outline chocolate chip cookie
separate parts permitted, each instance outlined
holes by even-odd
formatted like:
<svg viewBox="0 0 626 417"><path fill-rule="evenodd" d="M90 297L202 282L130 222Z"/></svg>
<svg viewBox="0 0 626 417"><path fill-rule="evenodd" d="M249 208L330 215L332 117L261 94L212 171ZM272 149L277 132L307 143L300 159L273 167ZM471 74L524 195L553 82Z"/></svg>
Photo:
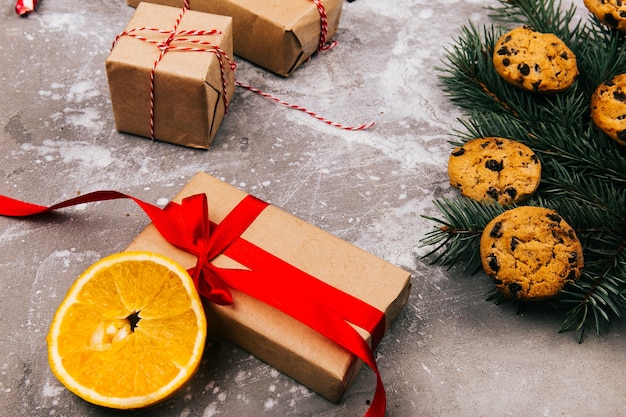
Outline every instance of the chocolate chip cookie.
<svg viewBox="0 0 626 417"><path fill-rule="evenodd" d="M626 31L626 3L622 0L584 0L584 3L588 10L598 18L601 22L607 26L617 29L622 32Z"/></svg>
<svg viewBox="0 0 626 417"><path fill-rule="evenodd" d="M550 209L531 206L521 206L504 212L492 220L485 228L481 236L480 245L481 260L485 272L494 279L496 286L505 296L522 300L539 300L554 297L570 282L575 282L580 276L583 266L583 255L582 246L574 231L558 213Z"/></svg>
<svg viewBox="0 0 626 417"><path fill-rule="evenodd" d="M459 189L462 194L477 201L489 203L496 202L504 206L522 201L533 193L538 187L541 177L541 165L539 160L532 150L522 143L509 139L497 137L488 137L470 140L463 145L455 148L450 155L448 163L448 173L451 186Z"/></svg>
<svg viewBox="0 0 626 417"><path fill-rule="evenodd" d="M553 34L538 32L527 26L522 26L514 29L500 37L495 46L492 61L498 74L509 83L530 92L543 93L557 93L565 90L572 86L579 74L575 55L566 45L563 41Z"/></svg>
<svg viewBox="0 0 626 417"><path fill-rule="evenodd" d="M595 125L611 138L621 145L626 145L626 74L620 74L605 82L598 87L591 98L591 116Z"/></svg>

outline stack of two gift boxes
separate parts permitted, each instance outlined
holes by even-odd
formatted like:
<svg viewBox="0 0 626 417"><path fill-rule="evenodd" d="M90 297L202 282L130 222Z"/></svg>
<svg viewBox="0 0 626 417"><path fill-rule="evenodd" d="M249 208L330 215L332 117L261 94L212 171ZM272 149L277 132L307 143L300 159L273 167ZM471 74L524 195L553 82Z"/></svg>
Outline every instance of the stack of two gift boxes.
<svg viewBox="0 0 626 417"><path fill-rule="evenodd" d="M329 40L335 35L339 23L343 0L325 0L317 2L310 0L280 1L232 0L126 0L136 10L123 33L117 38L106 64L116 126L120 131L189 147L208 149L227 110L228 104L235 92L234 54L280 76L287 77L319 49L322 33ZM181 17L182 8L188 9Z"/></svg>
<svg viewBox="0 0 626 417"><path fill-rule="evenodd" d="M114 115L118 130L180 145L205 149L210 146L235 90L232 61L234 54L274 73L286 77L320 48L322 13L327 21L327 38L331 39L337 31L343 0L323 0L323 11L313 0L191 0L189 5L180 0L126 0L136 10L125 30L116 40L106 63ZM245 231L240 237L293 267L319 280L321 284L362 301L382 314L382 329L388 328L408 301L411 274L270 205ZM233 304L224 306L206 303L209 332L231 341L333 402L338 402L363 364L359 357L295 318L246 294L233 290ZM205 173L199 173L174 198L178 203L188 196L203 193L207 196L211 222L218 224L246 197L246 193ZM189 269L197 262L194 256L170 245L151 224L129 245L128 250L145 250L160 253L178 261ZM244 268L227 256L219 255L214 262L232 268ZM371 345L377 342L368 331L353 325L365 341ZM330 305L329 309L339 311L348 307ZM301 293L304 300L311 294Z"/></svg>

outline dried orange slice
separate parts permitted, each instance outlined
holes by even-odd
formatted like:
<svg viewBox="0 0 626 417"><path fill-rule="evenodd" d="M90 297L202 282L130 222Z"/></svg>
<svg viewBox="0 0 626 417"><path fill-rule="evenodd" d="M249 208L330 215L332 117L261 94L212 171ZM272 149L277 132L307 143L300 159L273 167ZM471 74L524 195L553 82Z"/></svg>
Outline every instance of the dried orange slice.
<svg viewBox="0 0 626 417"><path fill-rule="evenodd" d="M74 283L55 313L47 338L49 363L54 374L69 390L91 403L112 408L127 409L147 407L163 400L175 392L191 378L197 370L203 353L207 331L206 320L202 305L191 278L185 269L170 259L157 254L142 252L123 252L106 257L89 267Z"/></svg>

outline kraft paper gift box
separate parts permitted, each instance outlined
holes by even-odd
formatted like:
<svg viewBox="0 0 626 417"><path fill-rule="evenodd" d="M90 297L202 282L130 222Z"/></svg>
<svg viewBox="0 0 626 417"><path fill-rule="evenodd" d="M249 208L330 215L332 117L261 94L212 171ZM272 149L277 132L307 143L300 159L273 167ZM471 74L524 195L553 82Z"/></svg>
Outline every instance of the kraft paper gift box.
<svg viewBox="0 0 626 417"><path fill-rule="evenodd" d="M187 35L177 35L169 45L176 48L200 48L204 51L184 51L177 49L168 50L158 62L154 75L154 84L151 88L151 74L162 50L154 44L123 33L129 32L158 43L166 40L168 34L145 30L136 32L132 30L147 27L156 28L168 32L173 29L182 9L145 3L138 6L125 29L117 39L106 61L106 67L116 128L120 131L189 147L208 149L227 110L227 104L235 93L234 74L228 61L233 55L232 34L232 19L227 16L221 16L187 10L177 29L184 30L220 31L216 34L199 36ZM222 56L214 47L196 42L211 42L222 51ZM154 111L151 117L151 89L155 92L153 101ZM179 40L185 37L195 42Z"/></svg>
<svg viewBox="0 0 626 417"><path fill-rule="evenodd" d="M408 300L410 288L410 273L269 204L240 237L327 284L361 300L385 313L386 329L390 326ZM209 333L223 337L333 402L338 402L362 366L362 361L353 354L286 314L246 294L232 290L233 303L229 305L205 304ZM248 194L205 173L197 173L172 201L179 203L186 197L203 193L207 194L209 220L218 225ZM154 225L150 223L126 249L156 252L174 259L187 269L194 267L197 257L168 243L159 233ZM219 255L211 263L229 268L237 267L237 263L223 255ZM357 329L363 338L369 341L370 334L361 329Z"/></svg>
<svg viewBox="0 0 626 417"><path fill-rule="evenodd" d="M316 4L310 0L189 0L189 9L233 17L233 34L235 54L259 66L282 76L288 76L299 66L318 50L321 34L321 15ZM327 20L327 40L332 39L336 34L341 15L343 0L322 0ZM142 1L180 7L184 4L183 0L127 0L128 5L135 7Z"/></svg>

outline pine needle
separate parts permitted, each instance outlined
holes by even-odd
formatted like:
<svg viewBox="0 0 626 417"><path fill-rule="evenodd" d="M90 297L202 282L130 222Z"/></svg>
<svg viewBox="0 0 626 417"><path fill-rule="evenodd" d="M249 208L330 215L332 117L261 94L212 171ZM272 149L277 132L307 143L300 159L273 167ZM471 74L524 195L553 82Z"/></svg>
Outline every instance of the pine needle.
<svg viewBox="0 0 626 417"><path fill-rule="evenodd" d="M626 72L626 35L603 25L590 14L587 21L575 21L576 9L573 5L565 9L559 0L500 0L498 6L487 9L495 24L480 29L470 22L463 28L459 37L446 51L444 62L437 70L444 94L467 112L461 122L462 128L450 142L452 147L478 137L500 136L517 140L532 148L542 162L542 180L539 189L525 204L554 208L575 229L583 245L585 264L580 279L563 290L559 298L565 312L560 331L577 331L582 339L586 328L592 326L598 335L613 320L622 318L626 312L626 150L596 128L589 116L589 101L592 93L600 84L617 74ZM518 25L528 25L541 32L555 34L569 46L576 56L580 75L574 86L563 93L543 96L525 92L506 83L496 73L491 60L495 43L503 33ZM479 251L480 234L488 222L504 210L501 206L479 204L460 195L452 200L442 199L434 201L441 217L424 217L434 222L437 226L422 239L421 244L433 248L426 256L434 264L450 267L461 262L466 263L465 271L474 273L482 270ZM486 296L499 303L503 300L496 290Z"/></svg>

